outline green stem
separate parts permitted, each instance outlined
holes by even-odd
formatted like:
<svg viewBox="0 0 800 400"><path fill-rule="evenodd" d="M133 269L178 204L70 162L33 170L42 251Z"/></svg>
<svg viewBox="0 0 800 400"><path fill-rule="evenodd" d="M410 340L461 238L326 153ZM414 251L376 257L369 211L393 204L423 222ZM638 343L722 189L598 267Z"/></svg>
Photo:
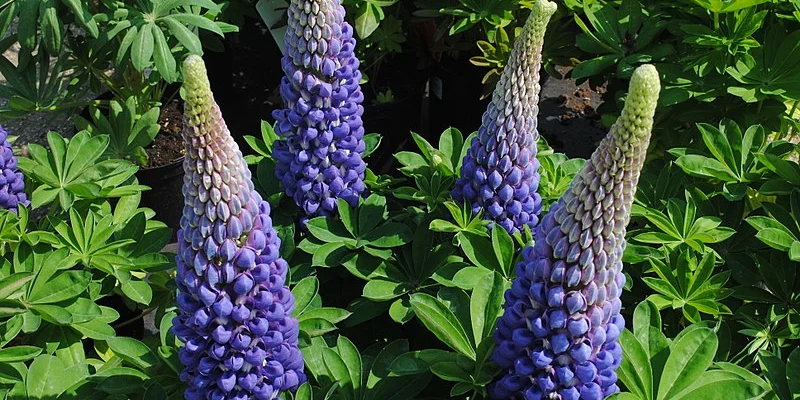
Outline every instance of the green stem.
<svg viewBox="0 0 800 400"><path fill-rule="evenodd" d="M720 27L719 13L715 12L713 12L714 21L714 25L715 31L719 31Z"/></svg>
<svg viewBox="0 0 800 400"><path fill-rule="evenodd" d="M757 114L759 114L761 113L764 101L764 99L763 97L760 101L759 99L757 110Z"/></svg>
<svg viewBox="0 0 800 400"><path fill-rule="evenodd" d="M48 107L41 108L37 108L36 111L58 111L72 109L92 105L99 106L107 102L103 100L86 100L84 101L79 101L64 103Z"/></svg>
<svg viewBox="0 0 800 400"><path fill-rule="evenodd" d="M143 310L139 315L138 315L132 318L122 322L113 326L114 329L118 329L122 327L126 326L132 323L145 317L145 316L158 309L158 307L154 307Z"/></svg>

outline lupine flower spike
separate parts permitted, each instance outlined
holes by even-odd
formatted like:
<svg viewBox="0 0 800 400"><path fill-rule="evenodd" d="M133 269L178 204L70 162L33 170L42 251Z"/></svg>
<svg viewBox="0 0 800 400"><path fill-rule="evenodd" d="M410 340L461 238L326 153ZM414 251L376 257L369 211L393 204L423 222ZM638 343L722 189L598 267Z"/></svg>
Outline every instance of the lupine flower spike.
<svg viewBox="0 0 800 400"><path fill-rule="evenodd" d="M18 211L18 204L22 204L26 206L30 204L24 191L24 177L17 167L17 159L14 155L10 144L8 141L8 132L0 125L0 209L8 209L15 213Z"/></svg>
<svg viewBox="0 0 800 400"><path fill-rule="evenodd" d="M297 321L290 316L295 300L285 283L288 267L287 262L278 255L280 241L272 225L269 206L254 189L248 169L240 151L230 134L212 94L202 58L190 55L184 63L184 82L185 108L183 133L186 152L183 192L185 204L178 234L177 278L179 315L173 320L173 331L185 344L180 353L180 360L185 367L180 379L188 382L185 399L276 399L281 391L292 390L305 381L302 355L297 346L299 330Z"/></svg>
<svg viewBox="0 0 800 400"><path fill-rule="evenodd" d="M508 62L493 93L492 99L482 118L482 124L463 161L461 175L452 194L454 199L470 203L475 214L483 209L485 217L512 233L522 230L526 224L532 229L538 224L541 207L541 196L537 193L539 180L536 143L539 135L537 129L538 102L540 89L539 74L541 63L541 51L547 24L556 9L556 4L546 0L537 0L523 29L516 41Z"/></svg>
<svg viewBox="0 0 800 400"><path fill-rule="evenodd" d="M649 140L660 87L658 73L652 65L644 65L635 70L630 84L628 97L621 115L568 190L551 208L535 232L535 246L523 249L523 259L516 267L517 276L506 294L505 310L494 336L497 347L492 358L506 373L489 387L493 399L601 400L618 391L616 369L621 364L622 350L616 339L625 325L620 310L620 295L626 279L621 271L626 227Z"/></svg>
<svg viewBox="0 0 800 400"><path fill-rule="evenodd" d="M335 213L338 198L344 199L354 208L365 189L363 180L366 167L361 155L365 149L364 132L361 119L363 95L359 85L362 75L359 70L359 62L354 53L355 43L352 27L344 20L345 12L339 0L291 0L288 12L288 28L285 35L286 54L282 60L283 76L280 91L286 108L272 112L277 122L276 133L283 138L275 143L273 153L276 163L276 176L281 182L286 194L303 210L307 218Z"/></svg>

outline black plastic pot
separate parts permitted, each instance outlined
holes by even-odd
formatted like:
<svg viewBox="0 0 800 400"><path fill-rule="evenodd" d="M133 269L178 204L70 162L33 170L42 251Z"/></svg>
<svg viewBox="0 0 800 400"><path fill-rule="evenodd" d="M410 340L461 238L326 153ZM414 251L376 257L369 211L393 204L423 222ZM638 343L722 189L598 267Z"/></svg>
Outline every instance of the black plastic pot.
<svg viewBox="0 0 800 400"><path fill-rule="evenodd" d="M139 184L150 186L151 190L142 192L141 206L153 209L156 213L156 218L165 223L171 228L178 230L184 203L182 192L183 179L184 173L182 165L185 157L180 157L167 165L151 168L141 168L136 174Z"/></svg>

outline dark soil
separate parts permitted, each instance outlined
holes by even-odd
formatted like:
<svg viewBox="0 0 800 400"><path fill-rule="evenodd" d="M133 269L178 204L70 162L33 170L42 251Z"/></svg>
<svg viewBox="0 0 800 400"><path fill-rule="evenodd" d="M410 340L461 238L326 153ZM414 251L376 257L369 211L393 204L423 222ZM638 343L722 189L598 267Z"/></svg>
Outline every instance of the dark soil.
<svg viewBox="0 0 800 400"><path fill-rule="evenodd" d="M597 144L607 134L607 129L603 127L599 116L596 111L602 102L602 95L606 92L604 87L593 89L586 83L576 86L573 80L548 76L542 86L538 125L539 132L556 151L562 152L571 157L589 158Z"/></svg>
<svg viewBox="0 0 800 400"><path fill-rule="evenodd" d="M161 127L161 131L155 138L153 145L146 149L149 157L149 163L148 168L153 168L170 164L185 154L183 136L182 138L183 118L183 108L181 103L176 99L167 104L162 108L159 120Z"/></svg>

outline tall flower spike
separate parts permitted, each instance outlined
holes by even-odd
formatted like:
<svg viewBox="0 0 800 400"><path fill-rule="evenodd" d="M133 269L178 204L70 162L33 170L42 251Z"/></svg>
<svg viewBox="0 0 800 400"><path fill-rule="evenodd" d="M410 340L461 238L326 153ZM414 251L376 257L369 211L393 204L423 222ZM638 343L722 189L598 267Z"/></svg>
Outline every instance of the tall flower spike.
<svg viewBox="0 0 800 400"><path fill-rule="evenodd" d="M336 213L337 198L345 199L353 208L358 204L358 199L365 190L363 179L366 166L361 157L366 145L363 140L364 130L361 119L363 95L359 85L362 75L359 70L359 62L354 54L355 42L352 28L344 19L345 11L338 0L291 0L288 12L288 28L285 35L286 55L282 58L283 76L280 91L286 108L272 112L278 123L276 133L284 139L276 141L273 152L276 163L276 175L286 192L305 213L308 218Z"/></svg>
<svg viewBox="0 0 800 400"><path fill-rule="evenodd" d="M525 225L533 229L539 222L538 215L541 210L541 198L538 193L539 179L536 143L539 135L537 129L538 102L540 89L539 74L541 63L541 51L547 24L556 9L556 4L546 0L537 0L525 25L515 44L509 60L493 93L492 99L482 118L482 124L463 161L460 178L457 182L452 194L455 199L470 203L475 214L483 209L485 218L490 219L512 233L522 230Z"/></svg>
<svg viewBox="0 0 800 400"><path fill-rule="evenodd" d="M26 206L30 204L24 191L24 177L17 167L17 159L14 155L10 144L8 141L8 132L0 125L0 209L7 209L16 213L20 203Z"/></svg>
<svg viewBox="0 0 800 400"><path fill-rule="evenodd" d="M620 310L620 295L625 282L621 261L625 243L625 230L649 140L660 87L658 73L651 64L636 68L630 83L628 98L621 115L564 195L553 205L535 232L536 244L523 250L523 259L516 267L517 276L505 296L505 309L494 336L496 347L493 358L506 373L490 387L491 397L497 399L525 399L596 400L603 399L618 391L615 369L621 364L622 350L616 339L625 325Z"/></svg>
<svg viewBox="0 0 800 400"><path fill-rule="evenodd" d="M180 353L180 360L185 367L180 379L188 382L185 399L276 399L281 391L296 389L306 378L303 372L303 359L297 345L299 330L297 321L290 316L295 301L285 282L289 265L279 255L280 240L272 226L269 206L254 189L249 171L238 147L231 136L213 96L202 59L191 55L184 63L185 112L183 133L186 152L183 192L185 204L178 234L177 277L179 314L173 321L173 331L185 344Z"/></svg>

